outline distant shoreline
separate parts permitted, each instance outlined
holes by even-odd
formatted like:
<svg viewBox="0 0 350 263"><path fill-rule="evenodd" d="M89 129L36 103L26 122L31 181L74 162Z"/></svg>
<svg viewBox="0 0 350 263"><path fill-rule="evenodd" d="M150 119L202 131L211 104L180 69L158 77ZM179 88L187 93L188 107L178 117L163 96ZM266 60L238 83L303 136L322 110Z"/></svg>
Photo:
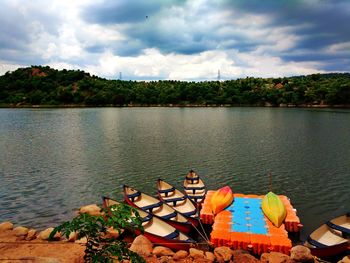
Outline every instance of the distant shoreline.
<svg viewBox="0 0 350 263"><path fill-rule="evenodd" d="M273 108L317 108L326 109L335 108L339 109L342 108L346 109L350 109L350 105L335 105L313 104L291 105L292 104L272 105L267 104L265 105L243 105L233 104L235 105L227 104L205 104L207 105L201 104L137 104L115 105L110 104L104 105L86 105L76 104L54 105L39 105L23 104L19 105L9 104L0 104L0 108L102 108L111 107L120 108L151 107L177 108L218 108L250 107Z"/></svg>
<svg viewBox="0 0 350 263"><path fill-rule="evenodd" d="M311 108L350 108L350 73L334 73L278 78L259 78L249 77L235 80L217 81L190 82L170 80L143 82L104 79L79 70L56 70L46 66L34 66L27 68L20 68L13 72L0 76L1 89L0 94L0 108L39 108L106 107L288 107Z"/></svg>

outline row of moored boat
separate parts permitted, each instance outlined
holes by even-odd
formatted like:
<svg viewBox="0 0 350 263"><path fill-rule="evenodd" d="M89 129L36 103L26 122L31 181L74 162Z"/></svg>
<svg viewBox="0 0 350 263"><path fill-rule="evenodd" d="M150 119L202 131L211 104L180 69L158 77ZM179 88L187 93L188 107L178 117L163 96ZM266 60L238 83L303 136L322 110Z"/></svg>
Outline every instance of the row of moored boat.
<svg viewBox="0 0 350 263"><path fill-rule="evenodd" d="M158 199L130 186L124 185L123 187L124 199L126 203L136 208L137 211L143 220L144 235L154 243L162 244L174 249L187 249L197 242L188 236L189 232L199 224L199 208L205 197L206 189L203 182L199 177L192 169L186 176L184 183L184 193L162 179L158 179L157 183ZM119 203L111 198L103 197L103 204L106 208Z"/></svg>
<svg viewBox="0 0 350 263"><path fill-rule="evenodd" d="M204 200L206 195L206 188L204 183L197 173L191 169L184 179L183 188L184 192L177 189L169 183L161 179L157 180L157 190L158 194L157 198L142 192L139 190L126 185L123 186L124 198L126 203L136 208L142 219L143 219L144 235L154 243L164 245L177 250L183 249L187 249L196 243L193 239L189 237L189 233L194 229L198 230L198 225L200 224L199 211L201 204ZM327 257L339 254L350 250L350 212L327 222L314 231L310 235L305 243L311 250L313 255L321 257ZM286 215L280 200L277 195L270 193L262 199L262 209L264 213L277 228L281 225ZM215 192L219 197L211 197L213 212L215 214L216 208L219 212L224 208L219 205L226 205L232 202L233 194L226 194L225 187ZM103 201L104 206L107 207L119 203L109 198L105 197ZM225 200L232 195L232 197L227 203ZM276 213L281 216L275 216Z"/></svg>

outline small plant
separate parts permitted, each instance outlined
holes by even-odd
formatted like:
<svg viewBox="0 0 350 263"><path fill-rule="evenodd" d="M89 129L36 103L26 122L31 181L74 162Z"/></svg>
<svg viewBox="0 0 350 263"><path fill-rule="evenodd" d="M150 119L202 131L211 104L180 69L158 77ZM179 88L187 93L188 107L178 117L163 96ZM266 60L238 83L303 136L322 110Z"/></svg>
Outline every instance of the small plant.
<svg viewBox="0 0 350 263"><path fill-rule="evenodd" d="M113 262L116 258L120 261L127 259L134 263L140 263L146 261L136 253L128 249L127 243L122 240L118 237L111 237L108 233L108 229L112 227L113 229L118 231L120 235L124 229L135 230L139 230L143 233L142 219L135 209L125 204L120 204L110 206L101 210L102 215L94 216L87 214L81 214L70 221L65 222L54 229L50 235L51 240L54 238L55 234L59 232L67 238L73 232L77 232L77 238L87 237L87 241L84 258L85 262Z"/></svg>

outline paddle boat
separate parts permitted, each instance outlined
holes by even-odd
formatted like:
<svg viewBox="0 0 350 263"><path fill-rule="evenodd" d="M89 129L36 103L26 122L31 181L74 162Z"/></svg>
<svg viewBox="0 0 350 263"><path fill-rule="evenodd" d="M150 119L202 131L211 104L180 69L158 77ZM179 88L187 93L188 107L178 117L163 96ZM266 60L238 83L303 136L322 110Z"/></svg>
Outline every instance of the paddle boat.
<svg viewBox="0 0 350 263"><path fill-rule="evenodd" d="M229 186L225 186L215 191L210 200L211 206L212 211L214 215L218 214L220 212L230 205L234 199L234 196L232 191L230 187Z"/></svg>
<svg viewBox="0 0 350 263"><path fill-rule="evenodd" d="M312 255L322 258L326 258L338 255L344 253L350 253L350 247L349 224L350 222L349 213L336 218L335 218L323 224L318 228L311 233L308 237L304 244L306 246L310 248Z"/></svg>
<svg viewBox="0 0 350 263"><path fill-rule="evenodd" d="M346 214L333 219L326 222L327 226L336 232L344 238L350 239L350 212L349 212Z"/></svg>
<svg viewBox="0 0 350 263"><path fill-rule="evenodd" d="M157 187L158 195L159 199L171 206L176 210L188 218L191 223L195 226L198 226L199 222L199 215L198 210L192 201L188 197L187 195L181 192L173 186L161 179L158 179L157 183Z"/></svg>
<svg viewBox="0 0 350 263"><path fill-rule="evenodd" d="M190 170L188 174L186 176L183 185L183 187L189 199L199 206L204 200L206 193L206 188L204 183L197 173L195 171L191 170Z"/></svg>
<svg viewBox="0 0 350 263"><path fill-rule="evenodd" d="M280 227L284 220L286 216L286 210L284 205L280 198L275 194L272 192L270 192L264 196L262 200L262 205L261 203L262 210L265 215L276 227Z"/></svg>
<svg viewBox="0 0 350 263"><path fill-rule="evenodd" d="M192 227L191 221L190 223L187 218L170 206L156 198L146 194L128 186L124 185L123 187L124 197L125 201L130 205L138 208L150 213L166 222L182 232L189 233Z"/></svg>
<svg viewBox="0 0 350 263"><path fill-rule="evenodd" d="M187 250L192 247L194 247L196 242L185 234L180 231L174 227L162 220L156 217L149 213L138 208L135 208L143 220L142 224L144 231L143 235L149 239L153 243L168 247L175 250ZM121 203L107 197L103 197L103 207L107 208L113 205L117 205ZM136 230L135 233L136 235L142 234L140 230Z"/></svg>

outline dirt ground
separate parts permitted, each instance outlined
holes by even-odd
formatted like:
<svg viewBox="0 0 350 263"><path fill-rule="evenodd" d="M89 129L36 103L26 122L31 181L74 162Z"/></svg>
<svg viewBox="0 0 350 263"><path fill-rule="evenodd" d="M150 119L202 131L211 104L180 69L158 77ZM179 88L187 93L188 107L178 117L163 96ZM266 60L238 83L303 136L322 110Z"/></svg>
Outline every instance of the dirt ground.
<svg viewBox="0 0 350 263"><path fill-rule="evenodd" d="M15 236L12 230L8 230L0 233L0 263L21 263L25 262L32 263L69 263L77 263L84 262L83 259L85 246L84 245L72 242L54 241L50 242L37 239L30 241L21 240Z"/></svg>

